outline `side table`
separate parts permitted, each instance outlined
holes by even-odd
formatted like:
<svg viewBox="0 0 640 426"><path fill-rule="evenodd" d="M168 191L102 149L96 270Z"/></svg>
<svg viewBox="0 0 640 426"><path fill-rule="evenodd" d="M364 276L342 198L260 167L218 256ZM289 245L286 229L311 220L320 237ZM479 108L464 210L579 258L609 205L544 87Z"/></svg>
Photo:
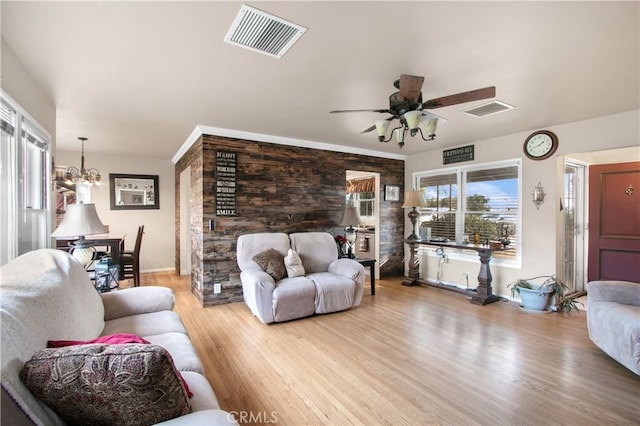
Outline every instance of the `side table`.
<svg viewBox="0 0 640 426"><path fill-rule="evenodd" d="M353 260L357 261L359 263L365 267L369 266L370 270L370 279L371 291L371 295L375 295L375 265L376 259L354 258Z"/></svg>

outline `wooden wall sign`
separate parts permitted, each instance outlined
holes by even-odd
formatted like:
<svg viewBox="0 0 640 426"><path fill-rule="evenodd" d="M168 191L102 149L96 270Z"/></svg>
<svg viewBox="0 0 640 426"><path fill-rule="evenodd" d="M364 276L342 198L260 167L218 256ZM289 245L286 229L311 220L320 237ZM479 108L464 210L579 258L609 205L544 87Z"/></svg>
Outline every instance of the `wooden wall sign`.
<svg viewBox="0 0 640 426"><path fill-rule="evenodd" d="M236 152L216 151L216 169L215 167L216 183L215 191L216 197L216 216L236 216Z"/></svg>
<svg viewBox="0 0 640 426"><path fill-rule="evenodd" d="M447 150L443 150L443 164L447 164L474 160L474 145L470 145L462 147Z"/></svg>

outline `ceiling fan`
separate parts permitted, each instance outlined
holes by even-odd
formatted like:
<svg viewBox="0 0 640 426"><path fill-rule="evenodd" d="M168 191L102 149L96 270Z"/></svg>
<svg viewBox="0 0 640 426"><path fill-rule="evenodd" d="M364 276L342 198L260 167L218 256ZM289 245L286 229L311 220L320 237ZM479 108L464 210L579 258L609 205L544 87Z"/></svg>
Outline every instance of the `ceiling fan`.
<svg viewBox="0 0 640 426"><path fill-rule="evenodd" d="M381 109L334 110L329 113L360 112L373 112L390 114L390 117L376 121L374 125L360 132L367 133L377 129L379 142L389 142L394 133L400 147L404 146L404 138L407 130L412 137L419 133L423 140L435 140L435 132L438 121L446 121L445 119L427 111L443 107L495 97L495 87L492 86L432 99L423 102L421 90L425 77L402 74L394 83L394 87L399 90L389 96L389 109ZM394 128L388 138L385 139L386 132L391 122L396 119L400 122L398 127ZM427 136L425 139L421 125L424 129Z"/></svg>

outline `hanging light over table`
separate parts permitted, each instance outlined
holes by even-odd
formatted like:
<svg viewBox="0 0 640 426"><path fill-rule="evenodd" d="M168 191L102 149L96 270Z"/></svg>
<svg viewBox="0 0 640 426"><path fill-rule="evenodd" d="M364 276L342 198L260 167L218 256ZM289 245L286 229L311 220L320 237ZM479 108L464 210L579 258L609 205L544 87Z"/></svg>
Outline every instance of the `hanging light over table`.
<svg viewBox="0 0 640 426"><path fill-rule="evenodd" d="M84 146L84 142L88 140L86 137L78 137L82 144L81 164L80 169L74 166L67 168L64 173L64 179L65 183L69 184L82 183L88 185L102 185L102 179L99 171L94 168L85 168Z"/></svg>

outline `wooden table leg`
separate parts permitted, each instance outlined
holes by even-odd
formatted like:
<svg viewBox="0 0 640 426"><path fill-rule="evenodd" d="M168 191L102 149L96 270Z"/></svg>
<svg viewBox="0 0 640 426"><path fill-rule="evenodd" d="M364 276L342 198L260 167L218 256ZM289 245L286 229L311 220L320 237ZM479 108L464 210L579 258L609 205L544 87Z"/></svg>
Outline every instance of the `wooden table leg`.
<svg viewBox="0 0 640 426"><path fill-rule="evenodd" d="M419 278L419 263L417 255L417 244L409 243L408 244L410 251L410 256L408 268L408 275L403 279L402 284L410 286L411 285L418 285L417 281Z"/></svg>
<svg viewBox="0 0 640 426"><path fill-rule="evenodd" d="M371 291L371 295L375 295L375 261L370 263L370 279Z"/></svg>
<svg viewBox="0 0 640 426"><path fill-rule="evenodd" d="M471 302L477 304L484 305L498 301L500 299L492 293L492 277L489 265L492 251L488 248L478 250L481 264L479 273L477 278L478 280L477 293L472 297Z"/></svg>

